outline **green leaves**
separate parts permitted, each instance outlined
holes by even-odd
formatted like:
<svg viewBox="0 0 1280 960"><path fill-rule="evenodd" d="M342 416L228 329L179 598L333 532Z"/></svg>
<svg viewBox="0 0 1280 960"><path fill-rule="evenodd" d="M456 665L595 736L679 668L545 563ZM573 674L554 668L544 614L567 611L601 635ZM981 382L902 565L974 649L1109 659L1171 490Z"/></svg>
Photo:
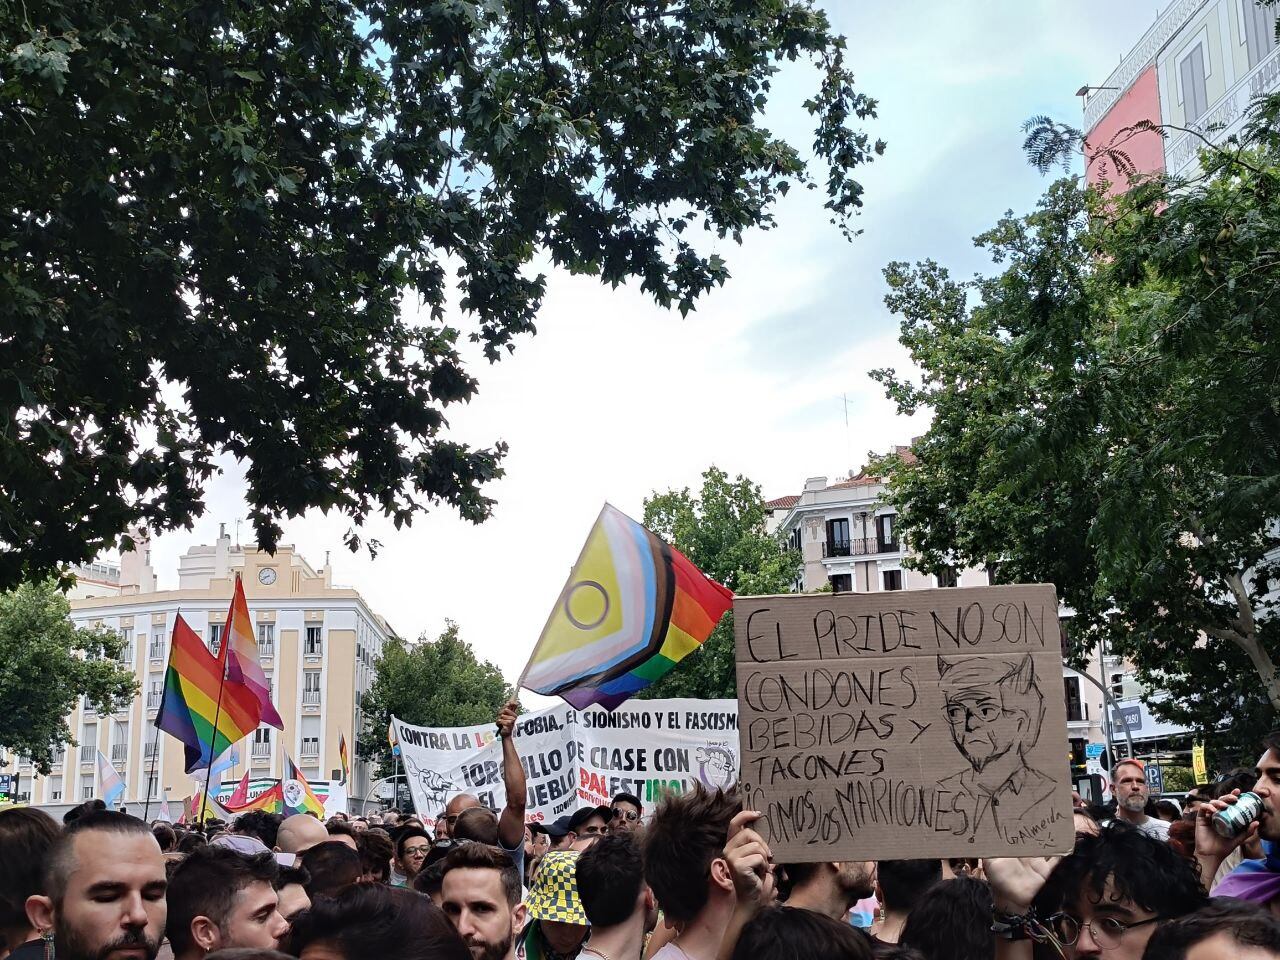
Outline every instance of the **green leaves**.
<svg viewBox="0 0 1280 960"><path fill-rule="evenodd" d="M0 146L6 169L0 189L0 522L0 586L52 574L65 562L92 559L135 523L162 530L186 526L204 511L203 488L222 454L246 461L250 513L260 545L274 546L282 517L336 509L353 520L347 543L361 544L360 524L375 511L401 525L434 504L480 523L493 508L483 486L502 474L503 444L471 448L446 439L446 408L474 397L477 385L455 346L467 336L494 362L534 331L546 280L529 272L536 257L616 285L635 279L657 303L687 312L729 273L691 223L720 238L771 225L773 204L788 183L816 184L795 148L761 126L770 80L782 60L808 59L820 68L821 88L808 103L834 220L844 223L862 202L853 170L877 153L859 127L876 112L843 63L843 44L809 0L643 0L627 3L526 0L433 3L375 0L194 5L167 0L54 0L0 7Z"/></svg>
<svg viewBox="0 0 1280 960"><path fill-rule="evenodd" d="M377 758L381 776L393 773L394 762L387 738L388 723L393 715L410 723L427 726L460 726L481 724L495 719L499 710L514 694L497 667L491 663L478 661L470 645L460 639L457 626L450 621L443 633L433 641L423 637L411 645L397 639L388 642L375 666L376 675L372 687L362 696L360 705L365 727L359 734L359 754L367 759Z"/></svg>
<svg viewBox="0 0 1280 960"><path fill-rule="evenodd" d="M66 721L82 695L102 714L107 715L129 704L138 689L131 670L120 667L114 660L124 644L115 632L74 627L68 618L69 603L54 581L23 585L0 596L0 660L5 666L0 672L0 746L32 760L39 773L47 775L67 744L76 744Z"/></svg>
<svg viewBox="0 0 1280 960"><path fill-rule="evenodd" d="M888 305L902 318L902 339L920 370L919 385L888 370L875 374L904 411L933 410L933 424L913 446L916 462L896 464L891 485L906 536L926 567L952 558L978 565L999 561L1007 580L1052 581L1069 608L1077 658L1105 637L1111 650L1134 661L1144 682L1171 695L1151 705L1158 715L1214 734L1220 758L1256 756L1258 736L1274 726L1280 700L1273 659L1280 647L1274 584L1280 580L1280 411L1275 384L1280 381L1280 261L1280 157L1274 98L1259 105L1245 143L1203 153L1197 180L1151 177L1108 199L1069 179L1056 182L1030 216L1007 216L978 240L1001 267L997 274L957 283L937 264L890 265ZM1053 147L1056 127L1041 121L1039 146Z"/></svg>
<svg viewBox="0 0 1280 960"><path fill-rule="evenodd" d="M656 493L645 501L644 526L677 548L705 574L740 595L762 595L786 592L792 588L802 566L799 554L766 530L767 515L759 487L741 475L732 479L714 465L703 473L703 487L695 494L686 489ZM703 646L656 683L642 691L641 698L681 697L712 698L737 697L732 613L727 614Z"/></svg>

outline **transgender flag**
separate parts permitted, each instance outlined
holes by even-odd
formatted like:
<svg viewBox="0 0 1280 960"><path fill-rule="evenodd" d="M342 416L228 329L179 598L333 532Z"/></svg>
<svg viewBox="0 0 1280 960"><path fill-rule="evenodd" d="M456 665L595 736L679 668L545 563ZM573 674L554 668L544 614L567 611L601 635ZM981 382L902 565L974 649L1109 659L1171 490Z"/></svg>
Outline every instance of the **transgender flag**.
<svg viewBox="0 0 1280 960"><path fill-rule="evenodd" d="M220 661L227 664L227 683L242 684L252 692L260 706L260 722L283 730L284 723L271 701L268 682L259 660L257 644L240 576L237 572L232 602L224 633L226 639L220 651Z"/></svg>
<svg viewBox="0 0 1280 960"><path fill-rule="evenodd" d="M101 798L109 807L115 807L126 791L126 785L124 780L102 752L98 749L97 754L98 773L100 782Z"/></svg>

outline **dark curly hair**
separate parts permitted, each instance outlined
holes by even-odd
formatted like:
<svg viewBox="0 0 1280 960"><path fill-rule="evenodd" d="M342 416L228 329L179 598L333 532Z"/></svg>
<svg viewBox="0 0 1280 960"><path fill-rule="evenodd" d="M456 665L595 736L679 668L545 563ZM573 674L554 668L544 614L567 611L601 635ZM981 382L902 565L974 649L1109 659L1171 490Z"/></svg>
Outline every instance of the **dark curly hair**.
<svg viewBox="0 0 1280 960"><path fill-rule="evenodd" d="M376 957L382 960L471 960L470 950L441 910L426 897L410 890L375 884L357 884L346 888L335 897L319 899L295 921L290 938L290 953L299 957L308 945L321 942L348 960Z"/></svg>
<svg viewBox="0 0 1280 960"><path fill-rule="evenodd" d="M1129 900L1142 909L1167 918L1183 916L1201 907L1208 898L1196 869L1166 843L1154 839L1124 822L1114 821L1101 827L1097 836L1080 836L1073 853L1062 860L1054 870L1037 902L1038 911L1054 910L1080 897L1087 897L1094 903L1100 902L1109 879L1114 898Z"/></svg>
<svg viewBox="0 0 1280 960"><path fill-rule="evenodd" d="M984 881L968 877L959 877L934 884L916 904L909 914L900 939L901 945L917 949L928 960L995 960L995 942L989 929L993 906L991 891Z"/></svg>
<svg viewBox="0 0 1280 960"><path fill-rule="evenodd" d="M1280 955L1280 922L1264 907L1255 903L1229 898L1213 898L1195 912L1161 925L1153 935L1147 946L1144 957L1154 957L1160 960L1185 960L1190 948L1220 933L1226 932L1236 945L1259 947Z"/></svg>
<svg viewBox="0 0 1280 960"><path fill-rule="evenodd" d="M743 927L732 954L733 960L871 960L872 952L869 938L861 931L848 924L813 911L783 906L771 906L763 909Z"/></svg>

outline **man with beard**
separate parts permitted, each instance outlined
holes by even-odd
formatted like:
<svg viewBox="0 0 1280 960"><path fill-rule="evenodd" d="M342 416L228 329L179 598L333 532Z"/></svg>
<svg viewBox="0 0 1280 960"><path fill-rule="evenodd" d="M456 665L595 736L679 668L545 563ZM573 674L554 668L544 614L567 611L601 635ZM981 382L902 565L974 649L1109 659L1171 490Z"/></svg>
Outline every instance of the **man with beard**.
<svg viewBox="0 0 1280 960"><path fill-rule="evenodd" d="M788 864L784 866L785 882L789 890L785 899L786 906L821 913L837 920L844 920L855 904L873 893L877 877L876 862L851 862L821 862Z"/></svg>
<svg viewBox="0 0 1280 960"><path fill-rule="evenodd" d="M1113 790L1116 797L1116 819L1125 821L1155 839L1167 841L1169 832L1169 824L1161 819L1150 817L1145 813L1149 792L1143 763L1135 759L1125 759L1116 764L1112 772Z"/></svg>
<svg viewBox="0 0 1280 960"><path fill-rule="evenodd" d="M494 847L477 843L466 843L452 849L446 857L441 906L444 912L465 942L474 960L515 960L515 944L526 917L526 907L521 901L521 878L510 856Z"/></svg>
<svg viewBox="0 0 1280 960"><path fill-rule="evenodd" d="M289 930L289 924L279 912L279 896L274 885L278 879L279 867L269 851L247 856L231 848L210 844L193 852L174 869L168 892L168 937L176 960L200 960L213 951L231 947L274 949Z"/></svg>
<svg viewBox="0 0 1280 960"><path fill-rule="evenodd" d="M1236 789L1214 800L1201 804L1196 811L1195 848L1204 883L1211 883L1223 861L1236 849L1257 837L1261 838L1262 858L1244 860L1213 887L1212 895L1232 897L1266 905L1274 912L1280 913L1280 818L1277 814L1277 802L1280 798L1280 730L1265 737L1264 752L1257 764L1257 780L1251 791L1262 800L1262 809L1255 822L1232 838L1223 838L1211 827L1214 815L1238 802L1240 791Z"/></svg>
<svg viewBox="0 0 1280 960"><path fill-rule="evenodd" d="M43 936L52 934L57 960L155 960L167 918L165 860L147 823L120 813L103 811L88 814L67 825L48 850L43 881L43 894L29 896L25 907L32 926Z"/></svg>
<svg viewBox="0 0 1280 960"><path fill-rule="evenodd" d="M938 782L938 789L956 796L957 808L967 816L967 830L972 838L1015 843L1024 827L1039 825L1045 817L1040 805L1048 800L1056 787L1054 780L1028 765L1026 756L1038 741L1045 709L1037 684L1031 655L1015 658L981 657L953 663L938 655L939 684L944 696L944 713L955 745L970 768Z"/></svg>

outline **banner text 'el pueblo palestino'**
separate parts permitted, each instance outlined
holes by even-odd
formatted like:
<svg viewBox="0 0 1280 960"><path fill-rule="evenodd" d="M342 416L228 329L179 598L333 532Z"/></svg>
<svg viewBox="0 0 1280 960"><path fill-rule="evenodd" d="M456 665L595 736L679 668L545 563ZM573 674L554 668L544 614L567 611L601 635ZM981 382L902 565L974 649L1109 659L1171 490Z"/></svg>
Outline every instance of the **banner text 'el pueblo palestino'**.
<svg viewBox="0 0 1280 960"><path fill-rule="evenodd" d="M744 802L765 815L759 828L778 862L900 859L921 857L1050 855L1070 852L1074 843L1064 699L1061 693L1061 637L1055 589L1051 584L975 588L737 598L734 603Z"/></svg>
<svg viewBox="0 0 1280 960"><path fill-rule="evenodd" d="M682 793L698 782L712 788L730 786L738 776L738 707L734 700L657 699L628 701L610 712L595 706L579 711L565 704L519 717L514 740L527 778L527 821L548 822L581 806L608 804L614 793L626 792L640 797L647 815L666 793ZM493 723L462 727L420 727L392 718L416 810L429 828L449 799L459 793L473 794L494 810L505 804L501 746Z"/></svg>

